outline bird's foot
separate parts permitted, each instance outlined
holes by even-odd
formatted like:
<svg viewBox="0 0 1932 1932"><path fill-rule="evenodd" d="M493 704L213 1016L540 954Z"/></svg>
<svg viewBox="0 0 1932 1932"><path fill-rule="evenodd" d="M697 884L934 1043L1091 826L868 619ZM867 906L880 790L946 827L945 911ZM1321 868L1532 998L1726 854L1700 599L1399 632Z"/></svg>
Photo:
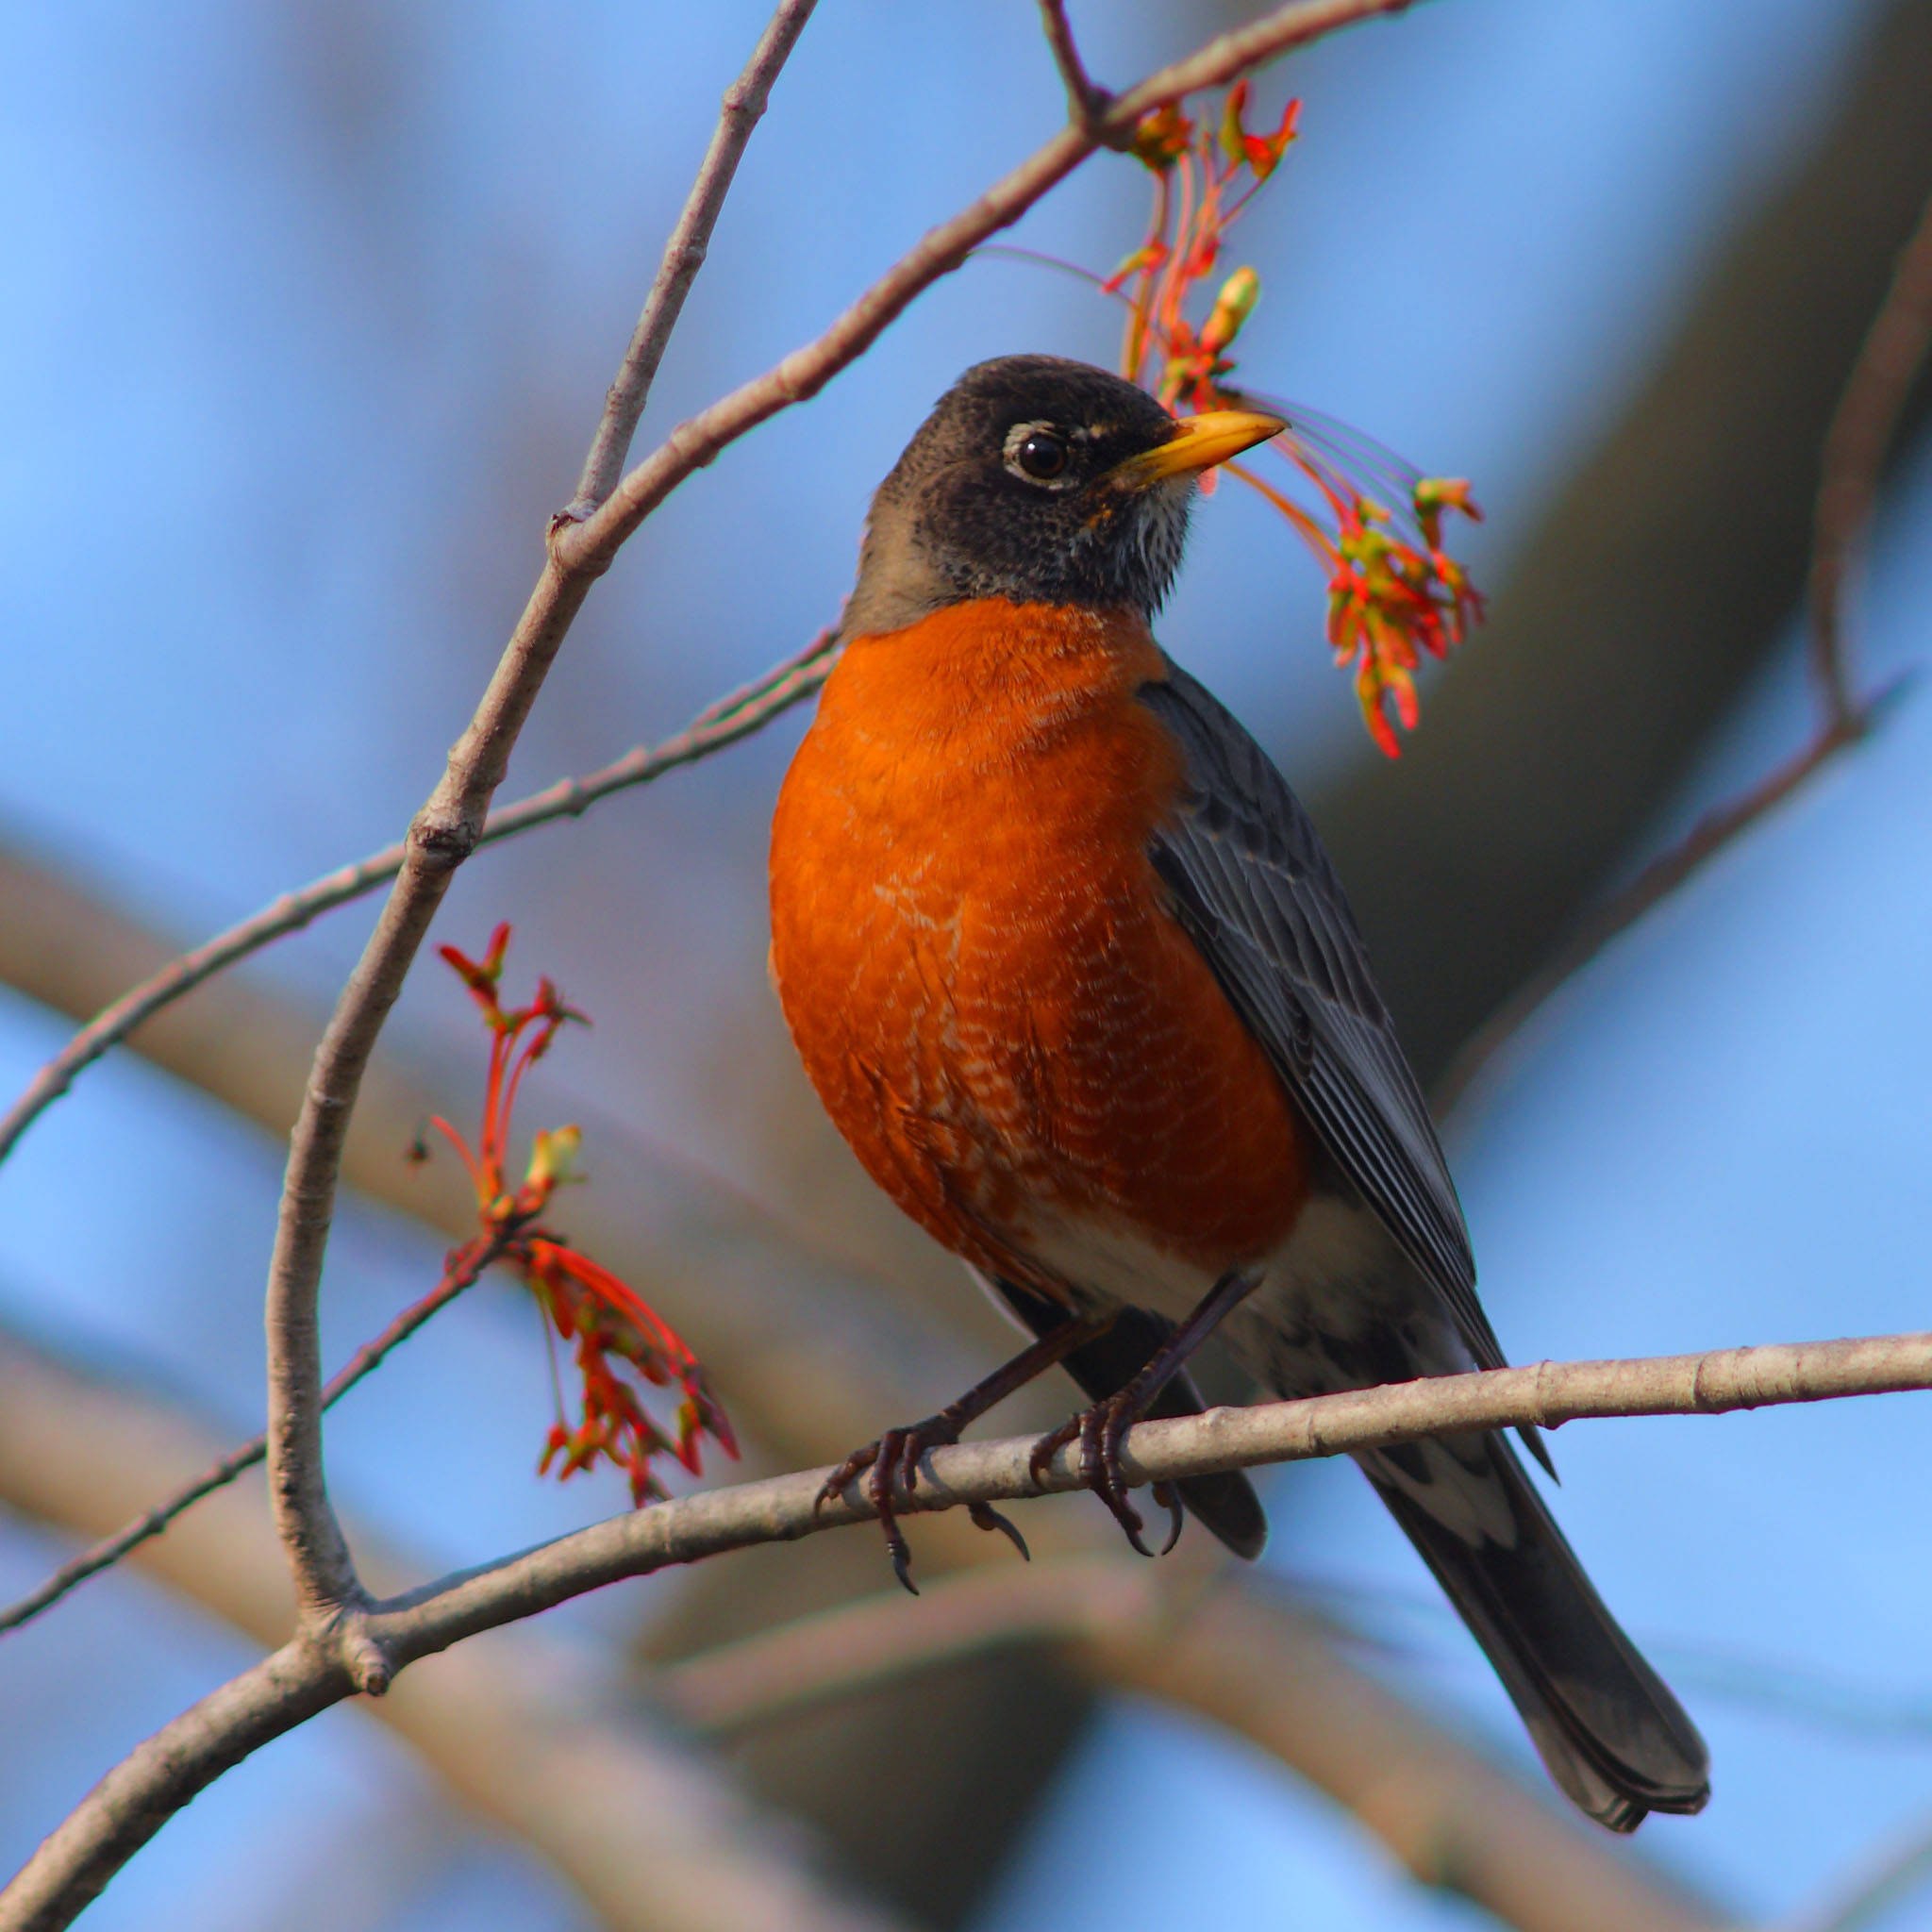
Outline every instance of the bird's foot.
<svg viewBox="0 0 1932 1932"><path fill-rule="evenodd" d="M855 1451L825 1479L814 1502L814 1513L842 1494L847 1486L863 1474L866 1494L882 1527L896 1578L909 1593L920 1593L910 1575L910 1550L896 1520L899 1498L909 1498L918 1487L920 1458L932 1449L958 1441L960 1424L943 1413L907 1426L887 1429L881 1437ZM968 1505L971 1519L979 1528L1005 1533L1024 1559L1030 1559L1030 1553L1021 1532L1008 1519L984 1502Z"/></svg>
<svg viewBox="0 0 1932 1932"><path fill-rule="evenodd" d="M1157 1554L1142 1541L1143 1520L1129 1499L1129 1485L1121 1461L1121 1450L1126 1432L1139 1418L1146 1398L1132 1386L1097 1402L1037 1441L1029 1455L1029 1470L1036 1484L1043 1486L1047 1467L1058 1451L1077 1440L1080 1444L1083 1483L1102 1500L1121 1525L1132 1548L1146 1557ZM1152 1494L1170 1512L1171 1529L1159 1555L1168 1555L1179 1541L1184 1519L1177 1493L1171 1484L1156 1483Z"/></svg>

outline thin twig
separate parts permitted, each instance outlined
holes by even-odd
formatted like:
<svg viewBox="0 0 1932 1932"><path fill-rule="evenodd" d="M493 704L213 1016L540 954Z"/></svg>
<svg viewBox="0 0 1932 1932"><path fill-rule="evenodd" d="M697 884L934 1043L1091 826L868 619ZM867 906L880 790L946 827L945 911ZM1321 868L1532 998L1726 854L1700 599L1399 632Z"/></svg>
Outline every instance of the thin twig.
<svg viewBox="0 0 1932 1932"><path fill-rule="evenodd" d="M1067 13L1065 0L1040 0L1043 29L1067 93L1070 121L1113 148L1124 149L1131 145L1132 134L1105 130L1101 125L1113 96L1091 80L1079 53Z"/></svg>
<svg viewBox="0 0 1932 1932"><path fill-rule="evenodd" d="M1850 716L1842 726L1828 722L1806 748L1740 795L1704 816L1678 843L1650 861L1630 882L1587 917L1555 956L1524 981L1469 1039L1433 1090L1431 1100L1440 1116L1452 1110L1480 1073L1540 1008L1613 941L1677 891L1692 875L1798 789L1824 764L1863 735L1880 702L1876 700Z"/></svg>
<svg viewBox="0 0 1932 1932"><path fill-rule="evenodd" d="M373 1672L312 1626L140 1744L44 1842L0 1900L0 1932L52 1932L67 1924L166 1820L230 1766L354 1691L456 1643L617 1581L756 1544L792 1541L873 1515L859 1483L821 1507L822 1469L692 1495L619 1516L515 1557L360 1609L358 1638L380 1667ZM1137 1424L1124 1442L1122 1464L1134 1484L1347 1453L1447 1433L1556 1425L1590 1417L1722 1413L1741 1408L1932 1388L1932 1332L1848 1341L1763 1346L1648 1359L1534 1365ZM922 1464L920 1489L898 1504L903 1515L1084 1488L1077 1447L1061 1448L1036 1479L1030 1437L939 1448Z"/></svg>
<svg viewBox="0 0 1932 1932"><path fill-rule="evenodd" d="M108 1568L164 1529L190 1507L264 1460L267 1439L264 1433L234 1448L161 1502L60 1566L37 1589L0 1610L0 1635L25 1624L90 1577ZM324 1389L321 1406L325 1412L439 1311L468 1289L499 1258L513 1233L505 1227L484 1241L459 1250L451 1267L430 1291L402 1312L376 1336L361 1345Z"/></svg>
<svg viewBox="0 0 1932 1932"><path fill-rule="evenodd" d="M1893 688L1871 697L1857 697L1849 665L1845 608L1852 566L1868 532L1884 463L1899 416L1932 344L1932 199L1927 200L1853 366L1823 444L1807 595L1809 660L1821 714L1809 744L1739 797L1708 813L1676 844L1595 909L1551 959L1525 979L1466 1041L1431 1096L1440 1111L1448 1112L1498 1051L1555 992L1694 874L1779 805L1837 754L1866 736Z"/></svg>
<svg viewBox="0 0 1932 1932"><path fill-rule="evenodd" d="M552 555L565 569L603 570L625 541L672 490L753 427L816 392L865 351L919 293L959 266L978 243L1012 224L1109 139L1131 132L1142 115L1196 91L1220 85L1356 21L1405 11L1411 0L1294 0L1246 26L1223 35L1114 98L1091 129L1069 125L954 218L934 228L812 341L676 427L658 448L630 470L597 512L584 523L564 525L553 533Z"/></svg>
<svg viewBox="0 0 1932 1932"><path fill-rule="evenodd" d="M1932 1825L1923 1824L1900 1842L1887 1850L1837 1898L1823 1907L1798 1916L1790 1932L1862 1932L1884 1922L1904 1900L1932 1882Z"/></svg>
<svg viewBox="0 0 1932 1932"><path fill-rule="evenodd" d="M161 968L103 1010L44 1064L0 1122L0 1162L4 1160L34 1120L71 1089L77 1076L148 1020L207 980L326 912L365 895L397 875L407 853L400 841L291 892ZM599 770L559 782L511 805L491 811L477 844L491 844L555 820L577 816L614 792L644 784L749 737L816 691L829 671L834 633L828 629L794 657L704 708L683 730L654 746L638 746Z"/></svg>
<svg viewBox="0 0 1932 1932"><path fill-rule="evenodd" d="M752 133L764 112L772 86L816 5L816 0L782 0L742 73L723 96L719 119L691 191L670 239L589 452L576 495L561 515L579 522L604 501L618 479L660 361L691 288L707 257L710 235Z"/></svg>
<svg viewBox="0 0 1932 1932"><path fill-rule="evenodd" d="M1902 250L1888 292L1857 355L1824 442L1807 596L1812 673L1826 717L1843 732L1854 728L1857 711L1846 665L1845 627L1848 580L1869 529L1882 470L1898 418L1932 342L1932 197L1928 197L1910 240Z"/></svg>

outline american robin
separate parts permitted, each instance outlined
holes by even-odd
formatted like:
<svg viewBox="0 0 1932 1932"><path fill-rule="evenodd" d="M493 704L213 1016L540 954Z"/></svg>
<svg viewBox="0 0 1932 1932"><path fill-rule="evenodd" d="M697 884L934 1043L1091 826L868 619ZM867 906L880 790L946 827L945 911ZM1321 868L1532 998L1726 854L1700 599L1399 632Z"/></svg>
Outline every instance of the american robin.
<svg viewBox="0 0 1932 1932"><path fill-rule="evenodd" d="M1479 1301L1464 1219L1427 1108L1373 982L1359 932L1315 830L1284 779L1239 723L1156 643L1150 625L1177 569L1199 473L1282 430L1275 417L1226 410L1177 422L1134 385L1074 361L1026 355L976 365L941 401L874 496L835 668L778 798L771 858L774 979L798 1051L827 1112L874 1179L924 1228L971 1265L1036 1341L947 1409L858 1450L825 1490L865 1474L902 1580L910 1583L892 1497L916 1481L918 1457L1055 1361L1069 1370L1092 1405L1040 1445L1041 1456L1078 1437L1088 1482L1143 1549L1117 1450L1134 1419L1199 1409L1183 1362L1210 1330L1268 1390L1291 1397L1504 1364ZM1602 1604L1504 1436L1470 1433L1361 1453L1357 1459L1493 1664L1557 1785L1592 1818L1627 1832L1651 1810L1695 1813L1708 1797L1707 1749L1692 1724ZM1259 1552L1266 1520L1247 1480L1230 1474L1178 1483L1178 1501L1240 1556Z"/></svg>

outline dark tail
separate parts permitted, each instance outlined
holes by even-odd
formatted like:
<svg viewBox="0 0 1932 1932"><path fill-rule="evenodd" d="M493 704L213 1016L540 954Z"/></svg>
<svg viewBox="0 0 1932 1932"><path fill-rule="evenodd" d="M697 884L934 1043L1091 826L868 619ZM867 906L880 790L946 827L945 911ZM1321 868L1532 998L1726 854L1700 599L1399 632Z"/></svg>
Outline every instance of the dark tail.
<svg viewBox="0 0 1932 1932"><path fill-rule="evenodd" d="M1391 1446L1357 1457L1375 1489L1422 1556L1493 1665L1556 1783L1587 1813L1612 1831L1630 1832L1651 1810L1686 1814L1700 1811L1709 1796L1707 1751L1681 1706L1609 1615L1505 1438L1470 1435Z"/></svg>

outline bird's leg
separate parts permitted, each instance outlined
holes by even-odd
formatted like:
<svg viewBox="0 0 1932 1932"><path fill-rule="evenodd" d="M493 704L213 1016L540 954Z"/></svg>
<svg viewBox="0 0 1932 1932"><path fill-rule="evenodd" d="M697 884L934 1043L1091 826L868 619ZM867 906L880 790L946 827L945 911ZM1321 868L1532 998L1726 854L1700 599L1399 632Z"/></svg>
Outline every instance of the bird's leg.
<svg viewBox="0 0 1932 1932"><path fill-rule="evenodd" d="M1077 1439L1081 1444L1082 1477L1116 1517L1135 1550L1145 1557L1154 1555L1141 1541L1142 1519L1131 1504L1120 1456L1124 1435L1222 1320L1257 1288L1259 1275L1236 1269L1222 1276L1191 1314L1175 1327L1141 1371L1113 1395L1099 1400L1036 1442L1028 1460L1035 1482L1043 1484L1045 1469L1058 1450ZM1154 1493L1171 1511L1171 1530L1161 1554L1168 1554L1178 1541L1183 1520L1180 1504L1171 1486L1156 1484Z"/></svg>
<svg viewBox="0 0 1932 1932"><path fill-rule="evenodd" d="M940 1411L917 1424L885 1430L881 1437L852 1453L824 1481L815 1500L815 1513L863 1473L866 1476L866 1493L881 1524L897 1579L910 1593L919 1594L909 1574L909 1549L897 1524L894 1504L895 1490L909 1495L917 1487L919 1459L932 1448L956 1443L963 1430L995 1405L1107 1329L1108 1317L1067 1320ZM978 1527L1006 1533L1024 1558L1030 1554L1017 1527L987 1503L970 1505L970 1516Z"/></svg>

